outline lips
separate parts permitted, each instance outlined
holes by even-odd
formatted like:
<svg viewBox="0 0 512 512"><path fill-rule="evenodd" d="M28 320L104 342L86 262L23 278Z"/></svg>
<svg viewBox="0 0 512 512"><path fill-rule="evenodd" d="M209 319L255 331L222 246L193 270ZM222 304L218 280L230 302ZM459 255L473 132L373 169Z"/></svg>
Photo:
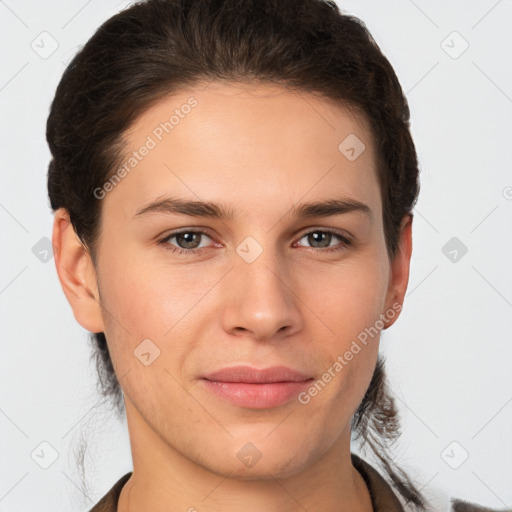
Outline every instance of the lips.
<svg viewBox="0 0 512 512"><path fill-rule="evenodd" d="M283 382L299 382L309 380L311 377L301 372L282 366L275 366L262 369L258 369L247 366L237 366L235 367L225 368L206 375L204 378L211 381L235 383L244 383L261 384Z"/></svg>
<svg viewBox="0 0 512 512"><path fill-rule="evenodd" d="M303 390L310 385L313 378L303 373L284 366L277 366L260 369L244 366L235 366L237 367L224 368L204 376L201 381L208 391L238 407L257 409L266 409L280 406L293 400Z"/></svg>

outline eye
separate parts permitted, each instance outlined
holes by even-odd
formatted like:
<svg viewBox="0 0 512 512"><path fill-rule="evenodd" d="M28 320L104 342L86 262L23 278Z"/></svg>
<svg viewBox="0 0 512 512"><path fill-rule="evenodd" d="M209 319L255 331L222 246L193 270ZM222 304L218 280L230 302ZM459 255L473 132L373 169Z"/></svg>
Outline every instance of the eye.
<svg viewBox="0 0 512 512"><path fill-rule="evenodd" d="M202 249L209 247L201 244L205 238L212 240L210 236L205 231L199 230L188 230L186 231L176 232L169 235L159 242L167 249L175 253L193 255L191 254L202 252ZM176 245L169 243L174 239Z"/></svg>
<svg viewBox="0 0 512 512"><path fill-rule="evenodd" d="M209 245L205 239L212 240L208 233L202 230L183 230L183 231L171 233L159 242L165 249L177 254L188 256L196 255L213 246ZM320 250L323 252L340 251L351 245L351 241L346 237L334 230L316 229L303 235L298 241L305 239L312 249ZM293 247L308 247L302 243L295 242ZM332 244L337 238L338 243ZM218 248L223 245L217 244Z"/></svg>
<svg viewBox="0 0 512 512"><path fill-rule="evenodd" d="M311 231L302 236L300 240L306 239L308 244L315 249L322 249L326 252L341 250L350 245L352 243L348 238L337 232L332 230L325 230L318 229ZM331 245L331 242L336 239L340 240L339 244Z"/></svg>

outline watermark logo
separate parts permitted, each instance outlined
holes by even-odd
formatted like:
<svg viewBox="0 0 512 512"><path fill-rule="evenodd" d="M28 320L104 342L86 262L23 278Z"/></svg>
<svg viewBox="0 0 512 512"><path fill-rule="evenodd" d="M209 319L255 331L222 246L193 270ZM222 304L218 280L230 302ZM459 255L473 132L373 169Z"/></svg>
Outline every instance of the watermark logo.
<svg viewBox="0 0 512 512"><path fill-rule="evenodd" d="M136 348L134 351L134 354L140 362L146 366L151 365L160 355L160 350L156 344L152 340L148 339L144 339Z"/></svg>
<svg viewBox="0 0 512 512"><path fill-rule="evenodd" d="M354 134L350 134L339 144L338 149L349 161L354 161L365 151L366 147L364 143Z"/></svg>
<svg viewBox="0 0 512 512"><path fill-rule="evenodd" d="M461 444L456 441L452 441L441 453L441 457L449 467L453 469L457 469L469 458L469 454L465 448Z"/></svg>
<svg viewBox="0 0 512 512"><path fill-rule="evenodd" d="M239 459L246 467L251 468L262 458L262 454L260 450L252 443L248 442L237 452L237 456Z"/></svg>
<svg viewBox="0 0 512 512"><path fill-rule="evenodd" d="M252 237L248 236L237 246L236 250L237 254L249 264L253 262L262 254L263 250L262 246Z"/></svg>
<svg viewBox="0 0 512 512"><path fill-rule="evenodd" d="M47 237L42 237L32 248L32 253L43 263L47 263L53 256L53 248L52 241Z"/></svg>
<svg viewBox="0 0 512 512"><path fill-rule="evenodd" d="M56 449L47 441L42 441L31 453L31 458L43 469L48 469L57 459L59 455Z"/></svg>
<svg viewBox="0 0 512 512"><path fill-rule="evenodd" d="M453 263L458 263L465 255L468 251L468 247L457 237L452 237L442 248L442 253Z"/></svg>
<svg viewBox="0 0 512 512"><path fill-rule="evenodd" d="M48 31L42 31L31 43L31 47L33 51L37 53L40 58L45 60L55 53L59 46L57 41Z"/></svg>
<svg viewBox="0 0 512 512"><path fill-rule="evenodd" d="M465 38L457 31L452 31L441 43L441 47L453 60L457 59L469 48L469 44Z"/></svg>

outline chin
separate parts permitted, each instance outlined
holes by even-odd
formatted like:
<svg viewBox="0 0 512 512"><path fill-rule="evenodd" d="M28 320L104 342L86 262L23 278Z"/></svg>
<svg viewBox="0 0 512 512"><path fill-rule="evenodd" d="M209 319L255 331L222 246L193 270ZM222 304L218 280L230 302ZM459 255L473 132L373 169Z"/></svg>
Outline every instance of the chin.
<svg viewBox="0 0 512 512"><path fill-rule="evenodd" d="M244 440L251 438L243 437L244 441L234 441L232 446L211 453L209 460L196 459L196 463L200 464L208 470L220 476L243 481L280 479L291 477L310 467L321 454L320 447L307 446L303 439L295 441L281 437L276 437L271 443L260 434L263 439L260 443L257 439L253 442ZM319 453L316 458L314 453Z"/></svg>
<svg viewBox="0 0 512 512"><path fill-rule="evenodd" d="M232 461L226 461L226 465L222 467L210 467L209 470L223 477L228 477L231 479L243 481L271 481L277 479L283 479L292 477L305 469L309 466L308 460L303 458L302 454L299 460L298 454L294 453L285 458L267 457L264 461L264 456L251 467L245 466L242 462L233 464Z"/></svg>

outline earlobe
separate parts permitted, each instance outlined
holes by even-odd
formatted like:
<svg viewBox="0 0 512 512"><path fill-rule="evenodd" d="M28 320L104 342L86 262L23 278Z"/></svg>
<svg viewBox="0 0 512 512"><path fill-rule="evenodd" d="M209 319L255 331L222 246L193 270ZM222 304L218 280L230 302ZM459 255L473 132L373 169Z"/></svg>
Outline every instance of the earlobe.
<svg viewBox="0 0 512 512"><path fill-rule="evenodd" d="M54 249L54 259L59 280L65 295L73 311L75 318L80 325L91 332L100 332L104 330L95 269L90 255L81 242L70 222L68 211L61 207L55 213L52 236L52 242Z"/></svg>
<svg viewBox="0 0 512 512"><path fill-rule="evenodd" d="M386 302L386 308L384 313L385 319L385 329L391 326L395 322L399 315L394 313L401 311L408 284L412 249L412 215L406 214L402 219L400 230L400 239L398 248L394 259L391 263L391 269ZM387 311L394 312L386 316Z"/></svg>

